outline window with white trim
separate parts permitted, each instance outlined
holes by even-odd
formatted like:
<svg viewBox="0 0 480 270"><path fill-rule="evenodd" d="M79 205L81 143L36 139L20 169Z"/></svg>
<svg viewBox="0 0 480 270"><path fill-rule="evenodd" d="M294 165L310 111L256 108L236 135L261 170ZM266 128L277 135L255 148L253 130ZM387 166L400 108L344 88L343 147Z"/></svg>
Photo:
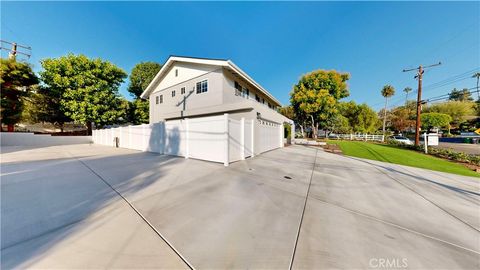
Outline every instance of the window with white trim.
<svg viewBox="0 0 480 270"><path fill-rule="evenodd" d="M163 103L163 95L160 95L159 98L159 103Z"/></svg>
<svg viewBox="0 0 480 270"><path fill-rule="evenodd" d="M155 98L156 101L156 104L159 104L159 96L156 96L156 100Z"/></svg>
<svg viewBox="0 0 480 270"><path fill-rule="evenodd" d="M175 69L175 77L179 76L178 75L178 69Z"/></svg>
<svg viewBox="0 0 480 270"><path fill-rule="evenodd" d="M182 87L181 89L181 93L182 95L185 94L185 87Z"/></svg>
<svg viewBox="0 0 480 270"><path fill-rule="evenodd" d="M175 97L176 92L174 89L171 93L171 96L174 97Z"/></svg>
<svg viewBox="0 0 480 270"><path fill-rule="evenodd" d="M205 81L197 82L196 87L196 92L197 94L207 92L208 90L208 84L207 80L203 80Z"/></svg>

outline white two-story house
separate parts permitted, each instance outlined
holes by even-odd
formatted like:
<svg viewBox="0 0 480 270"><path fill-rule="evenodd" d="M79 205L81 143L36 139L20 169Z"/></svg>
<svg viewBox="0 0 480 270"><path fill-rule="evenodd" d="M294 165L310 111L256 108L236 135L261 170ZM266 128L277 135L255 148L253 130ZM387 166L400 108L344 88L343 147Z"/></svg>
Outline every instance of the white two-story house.
<svg viewBox="0 0 480 270"><path fill-rule="evenodd" d="M228 113L233 118L255 120L257 124L276 125L293 122L276 111L281 104L278 100L230 60L197 58L188 57L170 56L166 62L140 97L150 100L150 124L160 121L187 118L201 117Z"/></svg>

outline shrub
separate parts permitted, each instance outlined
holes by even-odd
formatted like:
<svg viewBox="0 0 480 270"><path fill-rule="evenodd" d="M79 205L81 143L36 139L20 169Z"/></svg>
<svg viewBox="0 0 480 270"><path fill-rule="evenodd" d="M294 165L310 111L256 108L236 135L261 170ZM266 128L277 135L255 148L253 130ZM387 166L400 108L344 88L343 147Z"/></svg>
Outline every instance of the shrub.
<svg viewBox="0 0 480 270"><path fill-rule="evenodd" d="M448 159L454 161L467 163L471 164L480 165L480 155L468 154L461 152L454 151L449 149L445 149L430 147L428 147L428 154L442 158ZM406 144L391 140L387 140L387 144L412 150L417 151L424 152L424 146L420 145L419 146L411 145L406 145Z"/></svg>

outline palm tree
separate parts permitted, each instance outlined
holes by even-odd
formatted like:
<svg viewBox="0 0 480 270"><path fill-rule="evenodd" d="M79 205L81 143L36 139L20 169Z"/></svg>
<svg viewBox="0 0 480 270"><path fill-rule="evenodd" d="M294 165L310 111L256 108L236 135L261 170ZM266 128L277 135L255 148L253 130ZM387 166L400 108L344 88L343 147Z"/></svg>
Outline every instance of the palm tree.
<svg viewBox="0 0 480 270"><path fill-rule="evenodd" d="M393 86L389 85L386 85L382 88L381 93L383 97L385 97L384 117L383 122L383 126L382 130L384 136L385 134L386 119L386 115L387 109L388 99L395 94L395 90Z"/></svg>
<svg viewBox="0 0 480 270"><path fill-rule="evenodd" d="M406 97L405 106L406 106L408 102L408 93L412 91L412 88L408 87L406 87L406 89L405 87L403 91L406 93Z"/></svg>

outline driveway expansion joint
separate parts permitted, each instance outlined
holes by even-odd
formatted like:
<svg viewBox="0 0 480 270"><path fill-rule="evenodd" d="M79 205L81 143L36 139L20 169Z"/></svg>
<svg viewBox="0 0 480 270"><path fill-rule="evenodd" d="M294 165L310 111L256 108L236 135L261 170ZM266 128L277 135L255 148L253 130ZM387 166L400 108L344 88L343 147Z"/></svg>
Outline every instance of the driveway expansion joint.
<svg viewBox="0 0 480 270"><path fill-rule="evenodd" d="M83 161L80 159L74 156L69 153L72 157L78 161L89 170L99 178L102 182L113 190L117 195L121 197L126 204L153 230L172 250L190 269L194 270L195 268L188 262L184 256L180 254L170 242L151 224L140 212L131 202L118 191L107 181L99 174L89 166Z"/></svg>

